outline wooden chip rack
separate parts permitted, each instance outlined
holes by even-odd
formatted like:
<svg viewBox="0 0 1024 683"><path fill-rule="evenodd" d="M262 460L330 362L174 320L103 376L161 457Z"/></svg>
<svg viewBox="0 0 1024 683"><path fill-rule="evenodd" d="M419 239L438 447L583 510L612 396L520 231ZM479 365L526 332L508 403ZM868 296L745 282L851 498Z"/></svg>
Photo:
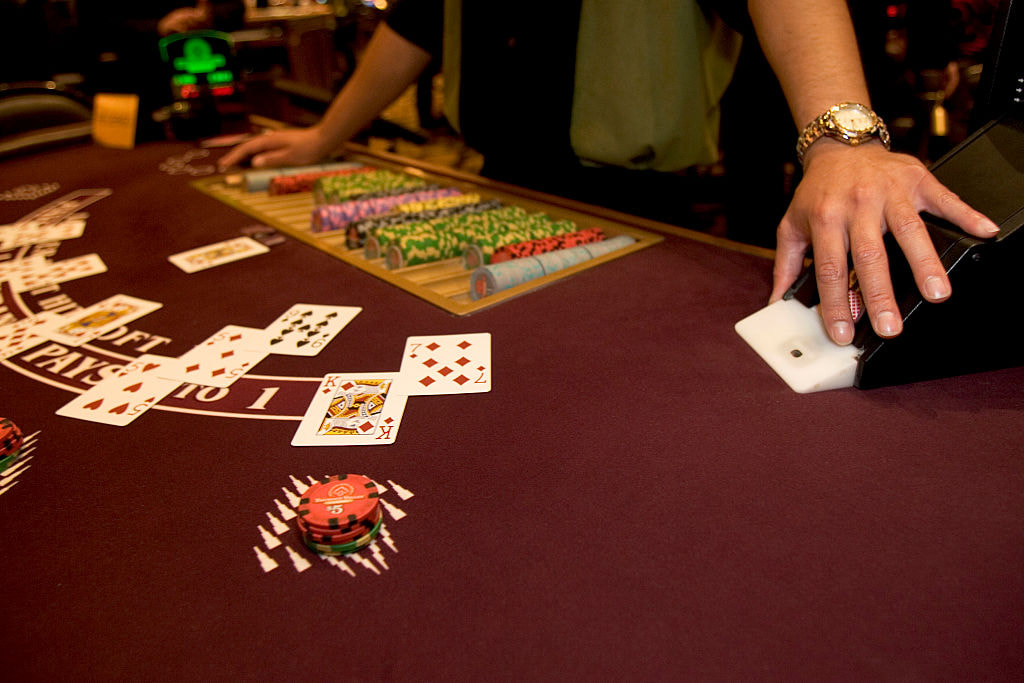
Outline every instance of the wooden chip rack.
<svg viewBox="0 0 1024 683"><path fill-rule="evenodd" d="M594 226L601 227L609 238L625 234L637 239L633 244L606 255L474 301L469 294L471 270L464 269L461 257L392 270L387 268L383 258L365 259L362 248L351 249L346 246L344 231L317 234L310 229L314 200L311 192L271 196L266 192L249 192L242 186L228 184L227 177L213 177L197 180L192 184L200 191L228 204L270 226L457 315L463 316L494 306L580 272L653 245L665 239L660 235L628 224L642 221L633 217L486 179L454 170L418 162L388 154L377 153L350 144L345 159L419 176L431 182L480 194L484 200L495 198L507 204L520 206L528 211L544 213L555 219L573 220L581 229Z"/></svg>

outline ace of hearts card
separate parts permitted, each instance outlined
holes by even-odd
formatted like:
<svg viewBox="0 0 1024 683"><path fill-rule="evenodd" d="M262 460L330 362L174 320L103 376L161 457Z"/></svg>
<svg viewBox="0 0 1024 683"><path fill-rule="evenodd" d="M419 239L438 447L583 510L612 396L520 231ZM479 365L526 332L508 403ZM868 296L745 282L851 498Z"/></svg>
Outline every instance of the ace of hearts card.
<svg viewBox="0 0 1024 683"><path fill-rule="evenodd" d="M367 373L354 374L328 374L322 380L291 442L293 446L344 445L379 445L393 443L396 439L407 397L396 392L393 385L398 373Z"/></svg>
<svg viewBox="0 0 1024 683"><path fill-rule="evenodd" d="M406 340L397 388L404 395L436 395L486 392L491 390L491 333L413 336Z"/></svg>

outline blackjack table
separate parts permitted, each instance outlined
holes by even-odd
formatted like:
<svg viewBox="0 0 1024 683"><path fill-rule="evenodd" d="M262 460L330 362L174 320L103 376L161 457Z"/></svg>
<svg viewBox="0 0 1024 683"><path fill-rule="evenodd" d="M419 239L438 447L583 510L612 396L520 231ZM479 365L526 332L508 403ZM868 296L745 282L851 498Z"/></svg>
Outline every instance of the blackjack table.
<svg viewBox="0 0 1024 683"><path fill-rule="evenodd" d="M234 237L263 220L203 190L220 149L201 154L192 142L156 142L121 151L84 143L10 158L0 163L0 189L45 187L49 193L6 193L0 223L12 223L63 194L94 187L113 191L90 206L83 236L33 247L54 261L94 253L108 266L103 273L19 292L4 289L3 313L14 320L42 310L69 311L120 293L162 303L162 307L79 348L47 341L1 362L0 415L16 423L33 450L0 487L3 640L0 662L6 680L852 680L1022 680L1024 666L1024 370L1015 368L879 388L796 394L738 337L733 324L767 304L772 268L771 253L382 154L376 162L514 197L535 206L656 236L638 249L465 315L289 235L255 257L188 274L168 262L169 255ZM60 416L55 411L120 366L145 353L178 357L225 324L262 327L296 302L361 307L361 312L317 356L270 356L227 389L185 384L123 428ZM409 336L490 333L493 383L490 392L409 397L394 444L296 447L289 443L321 377L330 372L397 371ZM364 474L380 486L385 532L351 555L321 556L295 541L294 500L315 480L346 473Z"/></svg>

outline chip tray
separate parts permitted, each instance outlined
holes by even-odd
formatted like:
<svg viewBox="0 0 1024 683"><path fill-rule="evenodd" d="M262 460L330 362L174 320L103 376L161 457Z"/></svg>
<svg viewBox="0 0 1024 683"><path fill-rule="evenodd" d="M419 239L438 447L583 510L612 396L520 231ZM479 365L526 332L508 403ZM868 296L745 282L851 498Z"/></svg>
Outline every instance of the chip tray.
<svg viewBox="0 0 1024 683"><path fill-rule="evenodd" d="M309 192L271 196L266 191L249 192L241 185L228 184L228 176L204 178L192 183L198 190L228 204L270 226L457 315L467 315L496 305L662 241L662 236L618 220L631 217L578 203L487 180L479 177L390 155L374 153L350 146L344 160L357 161L380 168L399 171L424 178L430 182L480 194L483 199L497 199L506 204L549 215L553 219L573 220L581 228L600 227L609 238L624 234L635 238L636 242L613 252L474 301L470 295L471 270L464 268L460 257L392 270L387 268L383 258L366 259L362 249L351 249L346 246L344 232L318 233L311 232L311 216L314 205L313 194Z"/></svg>

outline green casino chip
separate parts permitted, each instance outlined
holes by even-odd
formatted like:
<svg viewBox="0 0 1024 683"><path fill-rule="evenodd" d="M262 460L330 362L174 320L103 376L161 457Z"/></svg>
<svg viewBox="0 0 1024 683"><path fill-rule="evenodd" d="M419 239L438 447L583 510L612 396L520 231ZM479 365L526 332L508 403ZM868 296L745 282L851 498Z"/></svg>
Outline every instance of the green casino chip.
<svg viewBox="0 0 1024 683"><path fill-rule="evenodd" d="M349 543L341 544L322 544L310 542L304 536L303 540L307 547L318 553L328 555L338 555L352 553L370 544L378 534L383 521L383 513L382 510L377 522L370 532L363 536Z"/></svg>

